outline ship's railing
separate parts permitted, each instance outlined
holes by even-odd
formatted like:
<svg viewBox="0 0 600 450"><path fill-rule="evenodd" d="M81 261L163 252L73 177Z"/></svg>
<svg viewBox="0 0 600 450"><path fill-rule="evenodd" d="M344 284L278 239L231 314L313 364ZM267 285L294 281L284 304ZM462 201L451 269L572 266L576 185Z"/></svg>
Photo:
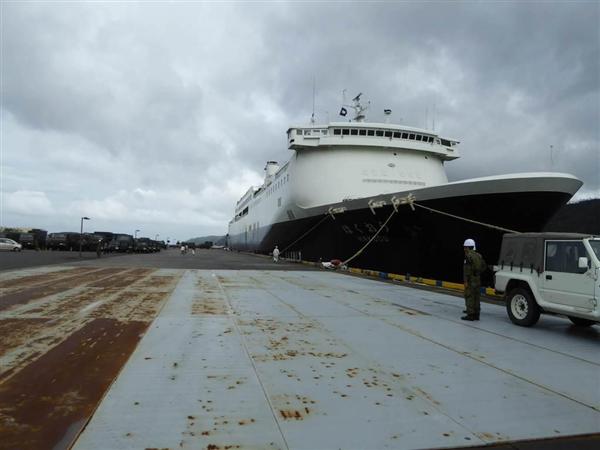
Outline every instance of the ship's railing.
<svg viewBox="0 0 600 450"><path fill-rule="evenodd" d="M301 262L302 260L302 252L300 251L288 251L283 254L283 259L294 262Z"/></svg>

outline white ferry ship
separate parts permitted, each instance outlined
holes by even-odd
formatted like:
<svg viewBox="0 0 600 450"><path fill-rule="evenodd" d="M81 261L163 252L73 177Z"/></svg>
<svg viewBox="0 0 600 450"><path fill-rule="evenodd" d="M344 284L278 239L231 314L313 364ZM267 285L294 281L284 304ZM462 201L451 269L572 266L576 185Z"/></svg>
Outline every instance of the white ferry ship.
<svg viewBox="0 0 600 450"><path fill-rule="evenodd" d="M305 260L345 260L371 241L351 265L376 270L439 279L460 281L463 257L462 244L465 238L473 237L486 260L493 262L497 258L504 229L519 231L537 231L582 187L582 182L572 175L559 173L519 173L448 182L444 164L459 158L458 141L429 130L387 123L369 123L365 121L366 107L361 104L359 93L347 107L354 109L355 115L351 121L288 128L287 134L288 148L294 153L283 166L274 161L266 162L264 184L250 188L237 203L234 217L229 224L227 245L232 249L268 253L277 245L282 252L297 252ZM420 206L400 205L408 197Z"/></svg>

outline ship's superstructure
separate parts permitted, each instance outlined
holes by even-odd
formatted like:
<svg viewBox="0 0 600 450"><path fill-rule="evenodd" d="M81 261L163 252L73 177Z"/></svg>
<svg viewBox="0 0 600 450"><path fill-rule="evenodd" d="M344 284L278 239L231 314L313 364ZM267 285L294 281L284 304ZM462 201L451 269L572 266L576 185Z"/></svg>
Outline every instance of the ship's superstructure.
<svg viewBox="0 0 600 450"><path fill-rule="evenodd" d="M487 204L482 212L480 205L493 200L499 208L503 202L513 202L512 210L522 207L524 213L533 212L533 217L520 217L521 228L530 231L540 227L578 190L582 183L571 175L542 173L506 175L448 183L444 163L459 158L458 141L429 130L387 123L369 123L364 121L366 108L360 103L360 93L349 106L355 110L354 121L292 127L287 130L288 148L294 152L289 161L281 166L275 161L267 161L263 186L250 188L237 203L234 217L229 225L229 246L234 249L268 252L276 245L283 249L304 233L329 211L345 212L332 218L335 224L330 223L294 245L294 250L303 251L303 255L314 259L335 257L342 258L379 228L383 212L392 207L392 197L411 194L421 201L433 203L447 210L496 221L507 214L489 213L495 205ZM408 222L395 224L381 234L381 241L397 242L403 232L416 240L420 237L418 229L427 228L414 213ZM390 259L380 252L390 251L375 245L362 258L364 264ZM504 218L503 222L514 226L515 221ZM443 222L440 217L431 217L427 220ZM380 208L381 214L374 210L373 204ZM526 205L533 200L538 205Z"/></svg>

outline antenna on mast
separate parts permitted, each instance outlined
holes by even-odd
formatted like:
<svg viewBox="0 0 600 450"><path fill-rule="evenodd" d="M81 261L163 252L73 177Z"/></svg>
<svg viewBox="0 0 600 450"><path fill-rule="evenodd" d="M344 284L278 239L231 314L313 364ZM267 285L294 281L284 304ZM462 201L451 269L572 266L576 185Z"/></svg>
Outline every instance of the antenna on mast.
<svg viewBox="0 0 600 450"><path fill-rule="evenodd" d="M314 125L315 123L315 106L316 86L316 78L317 77L313 76L313 100L312 107L311 124Z"/></svg>
<svg viewBox="0 0 600 450"><path fill-rule="evenodd" d="M364 113L370 106L370 102L367 102L366 106L361 105L360 100L362 93L360 93L352 99L353 104L351 105L345 104L345 88L342 92L343 94L344 102L339 114L344 117L347 115L347 111L346 107L352 108L355 112L355 116L353 120L357 122L363 122L366 117Z"/></svg>

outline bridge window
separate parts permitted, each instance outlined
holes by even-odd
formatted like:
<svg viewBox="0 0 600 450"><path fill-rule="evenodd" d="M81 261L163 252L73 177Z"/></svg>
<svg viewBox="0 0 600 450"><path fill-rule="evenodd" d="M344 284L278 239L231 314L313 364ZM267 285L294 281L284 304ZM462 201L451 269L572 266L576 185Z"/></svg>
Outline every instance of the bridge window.
<svg viewBox="0 0 600 450"><path fill-rule="evenodd" d="M384 132L383 134L383 130L376 130L376 136L383 136Z"/></svg>
<svg viewBox="0 0 600 450"><path fill-rule="evenodd" d="M339 129L334 129L334 135L341 135L341 130Z"/></svg>
<svg viewBox="0 0 600 450"><path fill-rule="evenodd" d="M394 132L393 135L394 138L399 138L401 137L401 133L399 132Z"/></svg>
<svg viewBox="0 0 600 450"><path fill-rule="evenodd" d="M350 134L350 130L348 129L343 129L342 131L342 135L348 135Z"/></svg>
<svg viewBox="0 0 600 450"><path fill-rule="evenodd" d="M358 130L356 129L352 129L351 131L351 135L358 135Z"/></svg>
<svg viewBox="0 0 600 450"><path fill-rule="evenodd" d="M404 132L403 134L402 132L402 139L408 139L408 133Z"/></svg>
<svg viewBox="0 0 600 450"><path fill-rule="evenodd" d="M367 130L362 129L360 130L359 131L359 135L362 136L366 136L366 132Z"/></svg>
<svg viewBox="0 0 600 450"><path fill-rule="evenodd" d="M416 136L416 140L419 141L423 140L422 139L422 136L417 134Z"/></svg>
<svg viewBox="0 0 600 450"><path fill-rule="evenodd" d="M368 135L369 136L374 136L374 130L369 130L367 131Z"/></svg>
<svg viewBox="0 0 600 450"><path fill-rule="evenodd" d="M410 135L409 133L409 138L410 140L414 140L415 138L415 134L411 133Z"/></svg>

